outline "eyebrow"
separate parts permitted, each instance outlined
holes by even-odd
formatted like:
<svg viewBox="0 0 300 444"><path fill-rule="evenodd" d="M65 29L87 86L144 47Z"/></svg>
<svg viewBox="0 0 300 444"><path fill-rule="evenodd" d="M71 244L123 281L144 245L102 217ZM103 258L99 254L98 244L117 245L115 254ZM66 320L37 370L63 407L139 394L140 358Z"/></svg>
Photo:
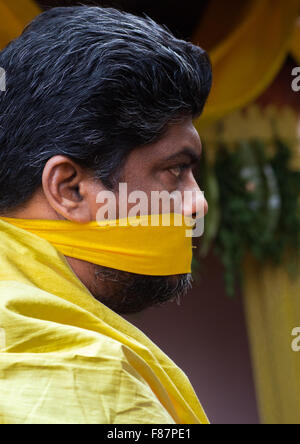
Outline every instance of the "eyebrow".
<svg viewBox="0 0 300 444"><path fill-rule="evenodd" d="M191 165L193 165L197 163L201 160L201 155L196 154L194 149L186 147L187 148L185 148L178 152L173 154L170 156L164 159L164 161L168 161L175 160L180 157L185 156L189 157L191 162Z"/></svg>

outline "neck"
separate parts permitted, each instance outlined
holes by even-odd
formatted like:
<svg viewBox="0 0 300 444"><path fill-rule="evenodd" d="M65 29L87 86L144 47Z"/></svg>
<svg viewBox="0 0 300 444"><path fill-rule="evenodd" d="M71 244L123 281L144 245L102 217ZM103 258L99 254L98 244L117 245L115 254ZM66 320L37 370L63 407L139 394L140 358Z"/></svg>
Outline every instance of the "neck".
<svg viewBox="0 0 300 444"><path fill-rule="evenodd" d="M38 219L57 220L58 216L54 210L49 205L42 190L40 188L26 204L15 209L11 211L5 213L1 215L3 217L21 219Z"/></svg>

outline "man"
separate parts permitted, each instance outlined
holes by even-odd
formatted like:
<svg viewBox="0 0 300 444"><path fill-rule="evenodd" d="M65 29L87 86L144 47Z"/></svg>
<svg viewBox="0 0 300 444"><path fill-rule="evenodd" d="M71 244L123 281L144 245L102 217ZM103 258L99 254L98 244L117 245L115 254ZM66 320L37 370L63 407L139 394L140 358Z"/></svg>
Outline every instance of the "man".
<svg viewBox="0 0 300 444"><path fill-rule="evenodd" d="M182 214L197 213L199 192L192 168L201 154L201 142L191 120L200 115L211 88L211 65L205 52L189 43L176 39L166 30L147 18L140 18L112 9L81 6L66 8L54 8L38 16L15 41L11 42L0 54L0 64L6 71L6 92L0 95L0 341L1 352L0 375L0 418L3 423L101 423L110 424L133 423L171 424L178 423L208 423L207 418L186 376L166 355L138 330L119 315L133 313L184 295L191 284L191 275L176 268L180 250L166 232L166 242L161 238L161 264L155 263L150 254L160 242L154 231L120 232L112 228L102 237L93 239L99 232L93 224L97 219L99 193L109 191L118 196L118 185L125 182L129 192L139 190L149 195L153 191L179 192L194 191L197 197ZM160 273L164 252L173 247L178 257L171 265L166 254L165 273ZM137 238L137 261L129 267L134 255L130 250L127 236L134 243ZM68 227L62 241L57 240L64 230L60 227ZM99 243L107 241L106 250L99 248ZM121 217L118 205L116 217Z"/></svg>

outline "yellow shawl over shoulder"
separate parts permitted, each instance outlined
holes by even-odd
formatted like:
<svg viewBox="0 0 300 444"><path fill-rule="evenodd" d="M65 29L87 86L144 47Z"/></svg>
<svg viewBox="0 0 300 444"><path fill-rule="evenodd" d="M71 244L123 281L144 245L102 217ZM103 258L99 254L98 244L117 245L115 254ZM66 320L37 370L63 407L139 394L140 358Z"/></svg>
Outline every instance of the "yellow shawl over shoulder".
<svg viewBox="0 0 300 444"><path fill-rule="evenodd" d="M93 298L71 269L62 255L44 239L0 220L0 422L5 424L20 423L62 423L135 424L139 423L158 424L207 424L208 420L186 375L151 341L140 331L121 317Z"/></svg>

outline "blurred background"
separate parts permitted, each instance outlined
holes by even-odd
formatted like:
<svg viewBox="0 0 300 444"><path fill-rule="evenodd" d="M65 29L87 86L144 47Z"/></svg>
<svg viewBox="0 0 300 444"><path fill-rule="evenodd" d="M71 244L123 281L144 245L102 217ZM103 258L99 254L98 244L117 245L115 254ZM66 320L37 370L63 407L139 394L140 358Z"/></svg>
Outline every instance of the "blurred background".
<svg viewBox="0 0 300 444"><path fill-rule="evenodd" d="M209 204L209 212L206 218L205 234L197 245L193 265L194 289L178 304L169 303L126 318L144 332L172 358L188 375L212 424L300 424L300 354L292 350L292 330L300 325L300 220L299 203L300 181L300 70L295 70L300 64L300 0L162 0L158 2L147 0L82 1L62 0L0 0L0 48L19 35L27 23L43 10L56 6L69 6L77 4L112 6L140 15L146 14L167 27L178 37L189 40L207 50L211 57L214 76L213 90L203 116L195 122L204 146L204 154L198 178Z"/></svg>

